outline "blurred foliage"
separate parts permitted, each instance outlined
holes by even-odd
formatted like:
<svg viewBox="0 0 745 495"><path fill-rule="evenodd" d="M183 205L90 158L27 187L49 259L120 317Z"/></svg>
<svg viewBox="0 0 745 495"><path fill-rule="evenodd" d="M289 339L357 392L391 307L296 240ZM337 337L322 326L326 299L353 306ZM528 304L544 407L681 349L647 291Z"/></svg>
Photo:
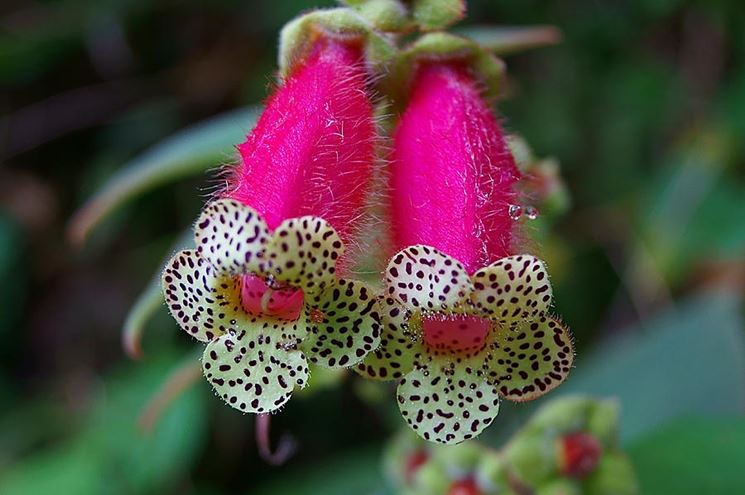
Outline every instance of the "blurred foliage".
<svg viewBox="0 0 745 495"><path fill-rule="evenodd" d="M121 350L119 334L129 309L220 179L200 172L231 161L230 148L251 125L251 118L233 111L261 103L275 79L277 30L304 8L333 5L333 1L212 2L147 2L140 0L8 1L0 9L0 275L5 282L0 291L0 493L293 493L386 493L380 462L381 440L401 426L389 389L347 377L327 377L329 386L292 404L275 418L275 437L288 430L300 441L300 453L284 466L271 468L258 459L253 442L253 419L220 406L200 382L173 401L149 436L137 428L139 414L170 373L191 358L192 347L151 298L138 325L148 325L144 359L131 363ZM506 97L497 103L508 129L524 137L538 156L558 159L572 208L550 228L540 220L524 226L548 260L554 282L557 310L572 326L579 346L575 371L556 395L579 392L618 398L621 406L620 432L645 494L742 492L745 359L741 294L745 285L745 66L745 7L737 0L521 1L472 0L462 30L497 24L558 26L563 36L560 45L510 57ZM73 213L107 183L126 192L80 251L65 242ZM548 397L533 405L506 404L482 441L497 447ZM173 165L167 181L121 183L127 165L149 162L153 170ZM241 121L211 135L207 121L221 115ZM212 148L182 132L195 124Z"/></svg>

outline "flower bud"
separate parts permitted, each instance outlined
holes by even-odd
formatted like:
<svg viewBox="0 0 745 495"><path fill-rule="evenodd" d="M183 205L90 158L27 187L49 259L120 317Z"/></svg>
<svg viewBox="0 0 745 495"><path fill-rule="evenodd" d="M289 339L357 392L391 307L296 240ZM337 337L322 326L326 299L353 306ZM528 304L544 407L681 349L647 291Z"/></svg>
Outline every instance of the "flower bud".
<svg viewBox="0 0 745 495"><path fill-rule="evenodd" d="M487 450L482 457L475 471L475 477L478 482L479 486L483 487L487 493L496 493L502 495L509 495L513 493L505 463L499 453Z"/></svg>
<svg viewBox="0 0 745 495"><path fill-rule="evenodd" d="M457 445L447 446L435 446L432 448L434 458L441 463L450 475L455 478L459 478L464 476L473 471L481 458L484 454L484 447L474 441L468 441Z"/></svg>
<svg viewBox="0 0 745 495"><path fill-rule="evenodd" d="M617 443L618 431L618 425L620 410L618 401L614 400L604 400L595 402L589 413L587 421L587 431L593 435L604 447L612 447Z"/></svg>
<svg viewBox="0 0 745 495"><path fill-rule="evenodd" d="M536 490L536 495L581 495L584 493L580 486L574 481L563 479L556 479L558 480L553 480L543 485Z"/></svg>
<svg viewBox="0 0 745 495"><path fill-rule="evenodd" d="M428 462L421 466L414 474L412 485L412 490L416 493L431 495L446 495L452 481L445 472L440 464L435 462Z"/></svg>
<svg viewBox="0 0 745 495"><path fill-rule="evenodd" d="M601 458L595 470L584 482L584 493L587 495L634 495L639 493L639 489L633 468L628 458L620 453L608 453Z"/></svg>
<svg viewBox="0 0 745 495"><path fill-rule="evenodd" d="M578 432L565 435L559 439L560 461L560 472L564 475L573 478L582 479L588 476L595 469L602 454L602 447L596 438L589 434L582 432Z"/></svg>
<svg viewBox="0 0 745 495"><path fill-rule="evenodd" d="M477 484L475 479L469 477L454 482L451 484L447 492L447 495L481 495L485 492L482 492Z"/></svg>
<svg viewBox="0 0 745 495"><path fill-rule="evenodd" d="M571 396L567 397L561 397L549 402L533 415L525 429L526 431L539 432L546 432L559 434L584 430L586 426L589 413L593 407L594 401L588 397L580 396Z"/></svg>
<svg viewBox="0 0 745 495"><path fill-rule="evenodd" d="M539 485L557 473L559 461L552 437L542 434L522 433L512 439L504 450L504 458L508 468L522 483L534 487Z"/></svg>

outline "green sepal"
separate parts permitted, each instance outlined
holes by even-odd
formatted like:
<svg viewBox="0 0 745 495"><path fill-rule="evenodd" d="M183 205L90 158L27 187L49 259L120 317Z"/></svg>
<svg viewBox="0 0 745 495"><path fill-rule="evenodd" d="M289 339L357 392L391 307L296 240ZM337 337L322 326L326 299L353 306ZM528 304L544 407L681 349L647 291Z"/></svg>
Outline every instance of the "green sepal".
<svg viewBox="0 0 745 495"><path fill-rule="evenodd" d="M584 481L582 493L588 495L604 495L608 494L619 495L635 495L639 493L639 488L632 464L625 455L618 453L607 453L600 460L598 465L593 473Z"/></svg>
<svg viewBox="0 0 745 495"><path fill-rule="evenodd" d="M410 84L420 61L460 61L470 66L476 75L486 88L485 96L491 98L498 96L500 92L505 72L505 66L503 61L469 39L444 32L432 32L422 36L402 52L397 58L390 75L386 80L384 90L400 101L405 101Z"/></svg>
<svg viewBox="0 0 745 495"><path fill-rule="evenodd" d="M407 7L400 0L343 0L341 3L345 4L352 8L362 17L378 30L385 32L401 33L409 31L414 26L410 20Z"/></svg>
<svg viewBox="0 0 745 495"><path fill-rule="evenodd" d="M473 439L459 444L443 446L434 444L431 448L433 455L433 459L447 466L449 471L458 477L467 475L473 472L484 454L484 447Z"/></svg>
<svg viewBox="0 0 745 495"><path fill-rule="evenodd" d="M412 482L412 493L416 493L434 495L445 494L452 481L441 464L434 462L427 462L420 467L414 474Z"/></svg>
<svg viewBox="0 0 745 495"><path fill-rule="evenodd" d="M571 480L563 479L555 479L543 485L536 490L536 495L581 495L585 493L577 483ZM606 492L609 493L616 493L614 492Z"/></svg>
<svg viewBox="0 0 745 495"><path fill-rule="evenodd" d="M595 401L589 397L578 395L576 396L560 397L549 402L538 410L532 417L522 431L526 433L536 433L550 432L556 435L586 430L588 416L594 407Z"/></svg>
<svg viewBox="0 0 745 495"><path fill-rule="evenodd" d="M599 440L604 447L615 447L618 441L618 426L620 410L620 406L617 400L613 399L606 399L608 400L597 401L592 407L589 413L587 421L587 431Z"/></svg>
<svg viewBox="0 0 745 495"><path fill-rule="evenodd" d="M466 4L465 0L413 0L412 15L416 23L422 31L432 31L445 29L452 24L457 22L465 17L466 8Z"/></svg>
<svg viewBox="0 0 745 495"><path fill-rule="evenodd" d="M522 432L515 436L503 450L504 458L509 470L523 483L531 487L538 486L553 476L557 474L559 464L558 453L555 448L555 443L552 436L541 433L530 433Z"/></svg>
<svg viewBox="0 0 745 495"><path fill-rule="evenodd" d="M475 471L475 476L479 486L485 487L488 493L497 493L501 495L514 495L514 491L509 478L509 473L506 464L501 455L497 452L484 449L481 458Z"/></svg>
<svg viewBox="0 0 745 495"><path fill-rule="evenodd" d="M300 60L309 52L310 48L320 35L324 35L352 40L361 40L365 47L365 59L374 73L382 72L396 53L396 49L386 37L377 32L369 22L351 8L334 8L336 9L317 10L304 14L285 25L280 34L279 61L280 76L284 78L289 74L295 61Z"/></svg>

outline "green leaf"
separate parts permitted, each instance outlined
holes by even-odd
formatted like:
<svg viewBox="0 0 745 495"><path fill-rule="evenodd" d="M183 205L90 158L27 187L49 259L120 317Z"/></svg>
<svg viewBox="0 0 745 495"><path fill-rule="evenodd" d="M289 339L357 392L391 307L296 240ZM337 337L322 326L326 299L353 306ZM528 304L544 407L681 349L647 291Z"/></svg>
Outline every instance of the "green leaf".
<svg viewBox="0 0 745 495"><path fill-rule="evenodd" d="M81 431L74 437L49 446L40 453L22 457L4 470L0 482L0 493L27 494L65 493L86 494L115 493L163 493L181 481L203 448L207 432L206 395L203 389L192 388L175 400L149 435L138 429L137 418L150 397L156 392L163 378L181 359L162 355L132 367L124 368L105 379Z"/></svg>
<svg viewBox="0 0 745 495"><path fill-rule="evenodd" d="M259 107L248 107L223 114L185 129L156 145L126 164L104 184L100 191L77 211L68 226L68 238L77 245L82 244L93 229L124 204L145 192L174 181L200 173L223 162L231 157L233 147L242 141L257 119L260 111Z"/></svg>
<svg viewBox="0 0 745 495"><path fill-rule="evenodd" d="M678 306L636 328L623 331L625 338L612 342L590 355L579 354L576 360L576 369L563 386L558 389L562 393L584 393L605 397L616 396L621 402L621 440L627 442L678 416L694 414L708 415L741 412L745 407L745 344L743 340L743 323L739 308L740 300L735 294L713 291L680 302Z"/></svg>
<svg viewBox="0 0 745 495"><path fill-rule="evenodd" d="M720 419L698 417L679 420L641 438L630 446L629 453L635 466L641 487L641 492L647 495L666 494L684 495L745 493L745 477L743 473L743 461L745 457L745 418L739 417Z"/></svg>
<svg viewBox="0 0 745 495"><path fill-rule="evenodd" d="M536 48L558 44L562 37L558 28L551 26L470 26L466 28L455 30L456 34L469 38L482 46L493 54L501 56Z"/></svg>
<svg viewBox="0 0 745 495"><path fill-rule="evenodd" d="M161 273L170 259L171 253L192 247L194 243L192 230L187 228L177 239L146 287L140 294L129 311L123 326L122 343L124 349L131 358L138 359L142 357L142 349L141 344L144 332L148 323L163 305L164 300L161 282Z"/></svg>

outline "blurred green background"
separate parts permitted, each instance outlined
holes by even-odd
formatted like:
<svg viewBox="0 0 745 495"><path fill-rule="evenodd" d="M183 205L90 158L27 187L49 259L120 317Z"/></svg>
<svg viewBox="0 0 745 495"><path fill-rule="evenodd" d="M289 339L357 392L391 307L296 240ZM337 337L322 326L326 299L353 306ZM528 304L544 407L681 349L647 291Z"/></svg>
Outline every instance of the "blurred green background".
<svg viewBox="0 0 745 495"><path fill-rule="evenodd" d="M137 425L143 409L172 371L196 361L196 347L152 299L143 298L142 315L156 307L143 341L143 358L134 362L123 353L120 334L129 310L219 180L200 171L231 160L231 148L252 127L251 110L228 115L213 125L170 138L192 124L264 100L274 81L277 30L304 8L333 5L331 1L280 1L6 0L0 8L0 418L0 494L186 493L389 494L380 466L383 441L402 425L390 389L377 387L350 376L297 397L274 421L274 437L290 431L299 443L299 453L283 466L271 468L256 453L252 419L224 406L200 379L172 403L151 432ZM545 218L528 225L552 270L558 311L574 330L578 351L575 370L557 394L582 392L621 399L621 438L637 470L643 493L745 493L745 354L741 297L745 281L745 5L737 0L597 0L509 1L470 0L468 20L461 24L556 24L565 35L562 44L509 57L507 96L498 104L508 129L525 137L539 156L557 157L572 198L572 209L550 226ZM116 173L137 166L114 183L135 184L160 164L168 171L143 178L153 186L102 221L83 244L68 225L75 211ZM496 447L523 422L536 405L507 405L481 440Z"/></svg>

